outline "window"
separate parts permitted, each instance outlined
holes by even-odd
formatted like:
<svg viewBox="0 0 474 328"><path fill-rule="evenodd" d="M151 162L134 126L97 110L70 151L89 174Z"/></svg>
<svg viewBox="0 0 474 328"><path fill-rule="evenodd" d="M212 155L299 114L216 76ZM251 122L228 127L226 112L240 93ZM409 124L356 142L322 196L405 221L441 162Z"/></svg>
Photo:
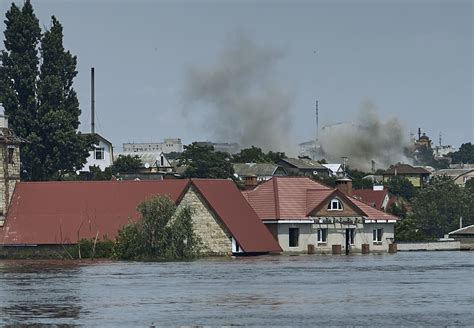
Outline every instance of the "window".
<svg viewBox="0 0 474 328"><path fill-rule="evenodd" d="M104 153L104 148L102 147L96 147L94 151L94 159L99 160L103 160L105 158Z"/></svg>
<svg viewBox="0 0 474 328"><path fill-rule="evenodd" d="M373 232L373 242L376 243L381 243L382 241L383 229L381 228L377 229L374 229Z"/></svg>
<svg viewBox="0 0 474 328"><path fill-rule="evenodd" d="M298 247L299 245L299 228L289 228L289 247Z"/></svg>
<svg viewBox="0 0 474 328"><path fill-rule="evenodd" d="M14 164L14 148L10 148L9 146L8 151L8 155L7 153L8 160L8 164Z"/></svg>
<svg viewBox="0 0 474 328"><path fill-rule="evenodd" d="M336 199L332 199L330 203L328 205L328 210L336 210L340 211L343 210L343 209L341 201L335 198Z"/></svg>
<svg viewBox="0 0 474 328"><path fill-rule="evenodd" d="M318 243L326 243L327 241L328 230L327 228L317 229L317 239Z"/></svg>

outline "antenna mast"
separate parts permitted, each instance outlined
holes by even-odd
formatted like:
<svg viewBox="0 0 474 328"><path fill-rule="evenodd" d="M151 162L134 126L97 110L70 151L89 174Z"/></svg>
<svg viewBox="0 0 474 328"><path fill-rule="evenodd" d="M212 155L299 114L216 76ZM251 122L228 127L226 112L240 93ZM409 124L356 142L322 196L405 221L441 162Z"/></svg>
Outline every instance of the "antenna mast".
<svg viewBox="0 0 474 328"><path fill-rule="evenodd" d="M316 113L316 140L320 139L319 138L319 113L318 104L318 100L316 100L316 105L315 109Z"/></svg>
<svg viewBox="0 0 474 328"><path fill-rule="evenodd" d="M94 67L92 67L91 70L91 133L94 134L95 132L95 91L94 82L95 84L94 77Z"/></svg>

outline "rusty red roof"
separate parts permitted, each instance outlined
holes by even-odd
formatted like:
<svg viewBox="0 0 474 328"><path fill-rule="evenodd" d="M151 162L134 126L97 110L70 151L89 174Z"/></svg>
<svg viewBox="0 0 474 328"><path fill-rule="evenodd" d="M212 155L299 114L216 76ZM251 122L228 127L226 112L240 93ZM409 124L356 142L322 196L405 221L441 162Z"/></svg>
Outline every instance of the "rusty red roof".
<svg viewBox="0 0 474 328"><path fill-rule="evenodd" d="M358 199L380 210L382 210L382 206L385 198L388 194L388 190L384 189L384 190L362 189L356 189L354 190L353 191L353 196Z"/></svg>
<svg viewBox="0 0 474 328"><path fill-rule="evenodd" d="M212 179L192 179L192 183L203 196L208 204L221 219L223 223L237 241L241 248L246 252L256 253L267 252L281 252L282 250L267 228L264 226L255 212L237 188L232 180Z"/></svg>
<svg viewBox="0 0 474 328"><path fill-rule="evenodd" d="M49 182L19 182L16 186L4 226L0 231L0 244L13 245L70 244L84 238L107 237L113 240L120 228L131 220L138 219L137 205L146 199L158 195L168 195L175 203L179 203L190 185L194 185L228 230L246 252L279 252L281 249L231 180L204 180L126 181Z"/></svg>
<svg viewBox="0 0 474 328"><path fill-rule="evenodd" d="M47 244L62 244L75 243L82 238L95 238L97 233L99 238L106 236L112 239L116 236L117 231L131 219L136 220L139 216L137 205L144 200L155 195L168 195L175 203L183 195L189 180L165 180L161 181L98 181L76 182L17 182L4 226L0 231L0 244L22 244L26 245Z"/></svg>
<svg viewBox="0 0 474 328"><path fill-rule="evenodd" d="M310 213L316 208L332 194L338 191L314 181L306 177L273 177L272 179L262 184L255 189L242 192L261 220L302 219L307 219ZM364 214L366 218L376 220L395 220L399 218L378 210L363 202L359 201L352 197L344 197Z"/></svg>

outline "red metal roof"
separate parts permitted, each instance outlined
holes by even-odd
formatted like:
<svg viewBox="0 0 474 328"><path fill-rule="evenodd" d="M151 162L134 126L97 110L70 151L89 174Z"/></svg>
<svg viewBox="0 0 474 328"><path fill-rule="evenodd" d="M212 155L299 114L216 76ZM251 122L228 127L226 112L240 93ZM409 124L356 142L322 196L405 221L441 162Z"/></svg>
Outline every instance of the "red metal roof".
<svg viewBox="0 0 474 328"><path fill-rule="evenodd" d="M131 220L138 219L137 205L144 200L155 195L167 195L178 204L190 185L194 185L243 249L247 252L280 252L281 249L231 180L198 180L127 181L73 182L23 182L17 183L4 226L0 231L0 244L13 245L70 244L84 238L106 237L113 239L120 228Z"/></svg>
<svg viewBox="0 0 474 328"><path fill-rule="evenodd" d="M210 179L192 179L192 183L205 199L208 204L221 219L223 223L237 241L241 248L246 252L252 252L256 253L267 252L281 252L282 250L267 228L264 226L255 212L237 188L232 180Z"/></svg>
<svg viewBox="0 0 474 328"><path fill-rule="evenodd" d="M273 178L254 189L249 191L244 191L243 194L259 216L261 220L298 219L306 219L310 213L331 195L337 191L333 189L305 177L273 177ZM363 202L359 201L352 197L344 197L356 207L366 214L366 218L376 220L397 220L398 218L384 212L378 210Z"/></svg>
<svg viewBox="0 0 474 328"><path fill-rule="evenodd" d="M370 205L372 205L376 208L380 210L382 210L382 208L383 202L388 193L387 189L382 190L364 189L356 189L354 190L353 191L353 196L358 199Z"/></svg>
<svg viewBox="0 0 474 328"><path fill-rule="evenodd" d="M138 204L144 200L155 195L167 195L176 203L184 192L189 180L164 180L162 181L116 181L60 182L18 182L16 186L9 209L4 227L0 231L0 244L22 244L26 245L47 244L63 244L74 243L83 238L95 238L97 233L99 238L106 236L112 239L116 236L117 231L131 219L135 220L140 216L136 209Z"/></svg>

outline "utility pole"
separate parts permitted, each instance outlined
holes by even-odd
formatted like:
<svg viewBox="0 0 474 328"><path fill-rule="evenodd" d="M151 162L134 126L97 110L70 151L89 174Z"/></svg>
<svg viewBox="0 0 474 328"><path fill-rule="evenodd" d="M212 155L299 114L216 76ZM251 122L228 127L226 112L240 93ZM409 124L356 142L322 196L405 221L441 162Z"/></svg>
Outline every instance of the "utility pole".
<svg viewBox="0 0 474 328"><path fill-rule="evenodd" d="M319 139L319 113L318 104L318 100L316 100L316 105L315 109L316 113L316 141L320 140Z"/></svg>

